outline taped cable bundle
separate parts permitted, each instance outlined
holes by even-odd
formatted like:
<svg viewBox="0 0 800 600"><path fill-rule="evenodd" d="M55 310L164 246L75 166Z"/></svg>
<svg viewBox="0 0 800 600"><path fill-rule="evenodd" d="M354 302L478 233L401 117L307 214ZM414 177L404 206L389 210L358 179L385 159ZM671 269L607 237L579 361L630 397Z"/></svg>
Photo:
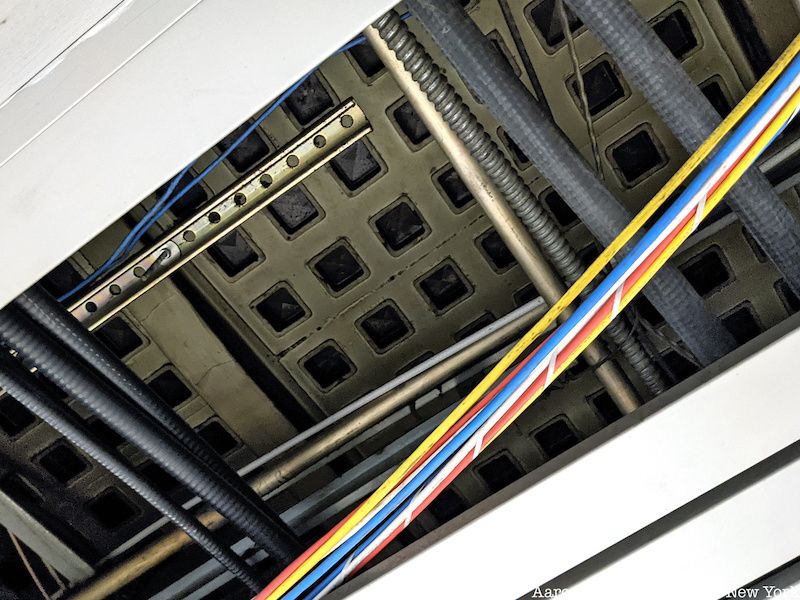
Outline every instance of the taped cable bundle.
<svg viewBox="0 0 800 600"><path fill-rule="evenodd" d="M798 36L773 67L718 128L562 297L415 451L363 504L294 562L255 598L262 600L320 598L371 559L402 530L492 441L514 421L613 319L651 279L800 110L800 40ZM552 325L562 310L576 300L579 295L672 196L683 183L692 180L687 187L570 317L561 325L499 384L494 387L511 365Z"/></svg>

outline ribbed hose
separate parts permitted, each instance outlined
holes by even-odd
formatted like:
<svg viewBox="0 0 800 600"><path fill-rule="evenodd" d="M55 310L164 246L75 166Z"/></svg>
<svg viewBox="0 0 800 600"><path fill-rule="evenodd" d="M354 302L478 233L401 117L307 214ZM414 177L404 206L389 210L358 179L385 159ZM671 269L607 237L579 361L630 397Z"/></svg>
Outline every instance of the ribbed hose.
<svg viewBox="0 0 800 600"><path fill-rule="evenodd" d="M234 494L264 513L266 508L261 499L215 451L170 407L160 398L112 352L94 336L58 302L37 284L22 294L13 302L45 331L95 370L126 399L132 402L161 425L186 447L189 452L204 463L210 471L217 475L232 489ZM268 522L267 514L262 514L262 524Z"/></svg>
<svg viewBox="0 0 800 600"><path fill-rule="evenodd" d="M629 81L640 90L687 151L694 152L716 128L721 120L715 109L652 29L627 0L566 0L576 14L605 45ZM796 294L800 294L800 225L760 171L756 168L750 168L728 194L726 201L784 277Z"/></svg>
<svg viewBox="0 0 800 600"><path fill-rule="evenodd" d="M229 548L217 542L213 535L194 518L190 513L174 503L142 478L115 453L96 441L82 420L67 406L52 396L48 389L4 349L0 348L0 385L20 403L125 484L181 529L209 554L255 592L260 590L260 582L246 562Z"/></svg>
<svg viewBox="0 0 800 600"><path fill-rule="evenodd" d="M559 273L571 285L583 271L583 266L572 248L526 184L462 101L456 112L469 115L470 128L475 133L469 137L478 143L464 144L486 172ZM436 80L438 85L422 89L450 126L453 122L440 109L444 106L453 106L456 100L460 100L452 87L406 25L394 12L389 12L375 24L376 30L416 81ZM660 394L666 386L658 370L635 336L626 325L624 319L617 319L607 328L607 336L639 375L649 392L654 396ZM434 102L434 97L450 99L447 104ZM453 128L462 141L466 130ZM437 91L447 87L443 94Z"/></svg>
<svg viewBox="0 0 800 600"><path fill-rule="evenodd" d="M209 471L202 461L191 454L148 415L125 401L107 384L97 377L83 364L39 330L36 324L15 306L11 304L0 311L0 343L15 350L22 359L39 369L43 375L98 417L219 512L277 561L285 565L291 562L300 551L300 543L280 519L231 493L229 486L220 477Z"/></svg>
<svg viewBox="0 0 800 600"><path fill-rule="evenodd" d="M470 138L477 143L466 146L496 185L501 193L562 277L571 285L585 269L579 259L550 216L515 169L485 131L466 105L453 112L468 114L476 133ZM460 100L435 63L430 58L403 21L394 14L389 13L375 24L376 30L415 80L428 80L435 76L436 81L453 91L446 94L448 98ZM611 323L605 335L639 375L649 392L654 396L664 391L666 386L659 371L622 317ZM440 106L431 100L431 91L435 94L439 86L427 90L421 87L438 112ZM460 130L453 129L462 140L465 129ZM396 50L403 49L402 56ZM403 60L403 56L414 60ZM391 37L392 44L386 42ZM444 115L444 120L451 124Z"/></svg>
<svg viewBox="0 0 800 600"><path fill-rule="evenodd" d="M608 245L630 220L631 216L600 181L540 110L531 94L515 75L508 64L459 6L451 0L408 0L407 5L440 46L465 82L481 99L483 103L570 207L603 245ZM450 125L493 178L533 233L540 228L537 238L554 262L570 250L555 240L555 225L538 224L537 215L544 210L531 203L519 177L452 87L441 76L438 69L430 69L432 61L419 44L413 43L404 33L396 13L388 13L374 25L383 31L382 38L390 45ZM679 272L666 265L643 290L648 298L702 364L709 364L736 347L735 341L719 320L707 311L702 300ZM563 272L568 281L576 275Z"/></svg>
<svg viewBox="0 0 800 600"><path fill-rule="evenodd" d="M625 320L625 315L620 315L605 328L605 336L617 347L618 351L638 374L648 390L653 396L657 396L668 388L659 370L636 336L635 332Z"/></svg>

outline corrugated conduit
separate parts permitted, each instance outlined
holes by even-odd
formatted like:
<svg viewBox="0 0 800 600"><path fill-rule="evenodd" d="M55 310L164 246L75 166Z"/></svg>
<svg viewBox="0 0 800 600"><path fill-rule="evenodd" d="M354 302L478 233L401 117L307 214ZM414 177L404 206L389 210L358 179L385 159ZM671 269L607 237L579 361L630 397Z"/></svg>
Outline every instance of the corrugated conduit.
<svg viewBox="0 0 800 600"><path fill-rule="evenodd" d="M514 168L425 51L396 12L390 11L373 24L379 33L453 130L484 169L561 275L571 285L584 269L575 253L552 220ZM651 391L659 385L657 381L658 373L636 339L619 323L609 336L647 384ZM700 358L709 363L734 345L730 339L730 345L723 350L710 351L707 347L714 344L702 341L697 344L702 352L693 346L689 348ZM571 150L556 131L552 130L563 146ZM712 317L706 313L699 298L705 318L713 321ZM720 334L722 340L729 335L723 328ZM506 64L504 59L496 57L501 64ZM559 178L564 179L565 175L559 171ZM713 332L722 327L718 323ZM593 179L585 164L581 163ZM551 180L557 190L556 181ZM483 100L483 92L478 92Z"/></svg>
<svg viewBox="0 0 800 600"><path fill-rule="evenodd" d="M609 245L632 217L600 181L542 112L532 95L457 3L452 0L408 0L410 9L441 47L462 78L565 201L603 245ZM454 130L496 181L525 223L534 219L537 210L524 202L525 195L512 172L503 167L504 158L452 87L428 68L430 57L399 35L396 13L381 17L375 27L385 28L387 41ZM735 347L735 341L719 320L707 311L701 298L676 269L666 266L645 289L646 296L702 364L709 364ZM540 243L554 264L567 249L549 242L553 232L542 230ZM563 273L567 280L574 280L575 275Z"/></svg>
<svg viewBox="0 0 800 600"><path fill-rule="evenodd" d="M687 151L694 152L717 127L721 119L706 97L692 81L658 36L627 0L565 0L575 13L604 44L630 82L640 90ZM796 294L800 295L800 225L757 168L750 168L725 199L759 245L776 266Z"/></svg>

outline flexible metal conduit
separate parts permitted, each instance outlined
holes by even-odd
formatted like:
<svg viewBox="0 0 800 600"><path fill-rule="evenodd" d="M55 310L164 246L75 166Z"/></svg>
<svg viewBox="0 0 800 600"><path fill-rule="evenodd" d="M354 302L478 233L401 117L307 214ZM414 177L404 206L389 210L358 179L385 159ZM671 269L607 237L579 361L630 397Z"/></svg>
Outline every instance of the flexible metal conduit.
<svg viewBox="0 0 800 600"><path fill-rule="evenodd" d="M170 407L159 397L121 360L93 335L57 301L37 284L19 296L13 303L52 337L90 366L125 398L141 409L160 424L192 454L206 465L210 471L220 477L231 489L238 496L262 513L262 524L269 522L262 500L214 450Z"/></svg>
<svg viewBox="0 0 800 600"><path fill-rule="evenodd" d="M508 342L543 316L546 308L540 298L517 309L360 398L329 417L256 460L240 471L258 493L266 495L303 476L316 466L335 456L334 451L354 442L358 436L380 424L392 411L400 409L499 346ZM170 529L150 543L121 550L126 556L92 578L70 600L102 600L189 545L191 540L180 531ZM795 145L765 160L774 171L794 156ZM224 522L222 515L207 510L199 519L212 530ZM110 556L120 556L116 551Z"/></svg>
<svg viewBox="0 0 800 600"><path fill-rule="evenodd" d="M223 545L187 511L177 505L142 478L113 451L106 448L96 440L81 419L70 409L55 397L23 366L6 351L0 348L0 385L24 406L119 479L181 529L205 550L255 592L260 590L259 580L245 561L229 548Z"/></svg>
<svg viewBox="0 0 800 600"><path fill-rule="evenodd" d="M83 364L39 330L38 326L13 304L0 310L0 342L16 351L21 358L41 371L43 375L115 430L192 491L210 504L257 544L269 552L279 563L288 564L299 553L300 543L278 518L232 493L230 488L220 477L208 471L207 467L145 413L127 403L107 384L97 377Z"/></svg>
<svg viewBox="0 0 800 600"><path fill-rule="evenodd" d="M375 390L360 398L308 431L282 445L252 465L265 469L248 477L248 481L257 492L264 495L273 492L312 469L327 462L335 449L342 447L424 394L503 344L517 338L520 332L532 326L546 311L545 304L538 299L519 308ZM92 578L70 600L102 600L187 546L191 540L182 532L173 530L156 539L132 555ZM214 529L221 526L225 520L218 512L204 511L198 518L207 528Z"/></svg>
<svg viewBox="0 0 800 600"><path fill-rule="evenodd" d="M531 238L540 230L550 231L567 250L563 255L561 270L570 273L580 273L583 269L578 258L551 219L525 185L530 201L536 204L537 223L545 222L543 227L533 228L523 223L514 213L498 188L414 80L404 64L381 37L381 32L395 28L390 17L381 30L371 27L365 29L365 36L405 94L420 117L448 157L466 186L478 202L525 273L548 304L553 305L565 292L564 285ZM658 370L623 320L619 319L610 325L610 337L641 378L651 395L657 395L667 389ZM596 342L587 348L585 356L591 366L597 365L596 374L623 413L632 412L639 404L636 395L615 364L607 361L605 349ZM401 19L400 27L409 40L402 45L419 44ZM430 69L439 68L431 61Z"/></svg>
<svg viewBox="0 0 800 600"><path fill-rule="evenodd" d="M652 29L627 0L565 0L579 18L599 37L630 82L640 90L687 151L694 152L722 121L715 109ZM727 202L766 254L773 262L796 294L800 295L800 225L757 168L751 168L727 196Z"/></svg>
<svg viewBox="0 0 800 600"><path fill-rule="evenodd" d="M515 75L508 64L459 6L451 0L409 0L408 5L443 50L463 79L544 176L602 244L608 245L630 220L631 216L600 181L540 110L531 94ZM430 68L431 59L414 45L406 43L407 39L397 27L395 16L390 13L378 20L375 25L385 29L385 39L450 125L489 174L526 224L533 232L536 209L528 200L524 184L509 166L504 157L452 87ZM702 300L678 271L666 265L644 290L647 297L702 364L708 364L735 348L735 341L719 320L707 311ZM557 242L551 231L541 231L536 237L554 264L561 264L567 249ZM563 273L567 281L574 280L575 273Z"/></svg>

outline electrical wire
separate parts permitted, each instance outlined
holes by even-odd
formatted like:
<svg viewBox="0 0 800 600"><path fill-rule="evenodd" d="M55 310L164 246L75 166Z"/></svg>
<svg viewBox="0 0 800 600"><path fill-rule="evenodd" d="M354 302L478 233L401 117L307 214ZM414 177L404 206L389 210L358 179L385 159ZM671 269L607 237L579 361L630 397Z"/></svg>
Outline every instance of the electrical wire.
<svg viewBox="0 0 800 600"><path fill-rule="evenodd" d="M736 160L718 165L716 180L710 180L713 187L698 187L690 202L674 215L669 228L665 228L651 241L645 256L629 265L622 279L602 298L597 299L601 304L586 314L578 336L558 346L558 329L550 341L551 350L546 342L535 355L542 358L496 410L489 406L484 409L485 417L479 415L457 435L462 436L471 431L469 441L458 449L444 466L437 470L433 460L417 473L407 487L395 495L396 502L387 504L364 526L365 530L383 529L379 535L373 531L364 543L354 549L351 557L337 568L339 574L331 580L329 572L327 588L318 586L315 590L326 590L339 582L365 560L374 554L393 533L403 528L445 487L463 470L486 445L496 438L599 333L664 263L668 257L697 227L701 220L729 189L733 183L758 156L784 125L776 122L771 130L766 129L776 115L767 115L753 128L762 135L760 147L754 148L755 139L745 138L738 143ZM342 560L363 535L351 539L325 560L307 579L312 580L330 569L332 563ZM779 107L787 119L792 119L800 104L800 74L795 84ZM288 600L296 598L311 584L303 580L285 596ZM412 498L410 490L416 483L422 487ZM390 525L384 525L390 517Z"/></svg>
<svg viewBox="0 0 800 600"><path fill-rule="evenodd" d="M493 398L512 378L529 358L526 358L522 363L513 369L499 385L468 411L454 427L450 429L431 447L427 453L418 460L416 464L412 466L412 470L425 461L460 429L463 424L469 420ZM306 560L339 529L346 523L353 513L350 514L325 536L319 540L294 561L284 572L272 581L270 585L257 596L257 600L264 600L285 578L284 574L288 573Z"/></svg>
<svg viewBox="0 0 800 600"><path fill-rule="evenodd" d="M250 125L233 142L227 149L220 154L204 169L173 196L176 188L197 161L190 163L173 178L164 194L126 236L110 256L91 274L78 284L58 298L59 302L64 302L89 285L97 280L121 262L144 236L151 226L224 160L248 137L290 96L304 83L308 80L318 67L317 66L299 79L258 115ZM338 49L334 55L338 55L366 42L366 38L361 34ZM407 12L400 16L404 20L409 19L411 14Z"/></svg>
<svg viewBox="0 0 800 600"><path fill-rule="evenodd" d="M643 264L646 274L626 291L627 301L644 285L649 277L665 262L667 257L695 230L700 221L727 192L731 186L785 125L777 121L761 135L758 147L746 138L739 143L739 151L746 153L742 161L720 164L719 169L726 177L723 182L716 184L704 205L703 201L709 188L699 190L697 204L675 217L677 228L672 233L663 235L661 241L654 249L664 248L663 253ZM527 390L523 397L527 396L522 404L517 404L513 413L495 419L495 428L485 432L473 446L469 445L451 460L450 464L462 457L462 462L453 469L443 468L442 472L446 474L446 478L433 481L434 490L429 486L418 493L417 497L423 496L429 501L463 469L480 449L480 438L492 440L532 401L532 392L540 392L546 385L549 375L539 382L540 388L536 388L536 384ZM781 111L782 119L790 120L797 112L800 101L800 84L793 89L792 103L785 106ZM610 297L605 306L609 313L601 318L595 326L594 333L587 337L587 341L599 332L616 313L616 308L611 308ZM426 504L419 502L420 508L412 514L398 513L392 526L397 527L415 517ZM352 557L346 564L342 577L354 569L360 559ZM580 350L580 348L563 359L563 369ZM371 536L375 541L380 541L380 537ZM766 129L761 127L755 127L757 131ZM544 373L540 372L540 379Z"/></svg>
<svg viewBox="0 0 800 600"><path fill-rule="evenodd" d="M643 263L646 275L636 282L636 288L626 292L628 300L644 285L650 274L654 273L665 260L668 255L699 225L698 215L705 216L728 190L730 186L768 144L773 132L777 132L783 125L776 123L771 131L762 134L760 147L753 149L751 141L746 139L741 142L739 148L742 152L747 151L747 158L739 162L720 165L720 171L725 174L725 189L716 188L707 202L708 208L704 206L703 199L706 195L703 189L699 190L697 204L676 216L674 223L677 223L677 228L672 233L663 235L659 244L652 246L657 252L659 248L666 248L662 255ZM456 469L441 469L446 475L443 485L447 485L463 468L481 448L480 444L482 439L494 439L532 400L531 393L543 390L550 376L541 371L538 380L539 389L536 383L523 394L524 403L515 405L516 412L503 416L493 416L496 429L487 430L472 444L463 449L450 461L449 466L456 462ZM602 329L618 310L612 307L612 299L608 298L605 307L609 314L599 319L595 316L590 323L596 321L595 332L588 337L587 341ZM788 106L783 110L784 118L790 119L800 105L800 95L797 91L799 85L794 88L793 105ZM433 491L430 485L416 495L432 499L442 488L442 474L438 481L433 481L433 485L439 484ZM419 512L409 515L400 514L395 518L394 527L413 518ZM563 359L563 369L567 366L580 350L577 350ZM357 563L352 559L346 565L351 569ZM462 457L460 466L457 462Z"/></svg>
<svg viewBox="0 0 800 600"><path fill-rule="evenodd" d="M577 51L564 0L557 0L557 8L562 29L573 68L575 85L581 110L586 122L588 136L590 141L595 168L598 178L602 181L604 177L599 147L586 89L585 81Z"/></svg>
<svg viewBox="0 0 800 600"><path fill-rule="evenodd" d="M206 170L195 178L174 197L170 201L169 196L169 190L159 202L161 205L156 211L152 210L157 208L154 206L148 214L137 226L137 227L141 226L145 230L162 215L168 210L170 206L179 200L188 190L205 176L212 169L228 155L225 154L217 158L216 164L212 163ZM330 536L322 543L317 548L315 553L312 553L312 555L318 553L322 550L323 554L324 552L323 547L327 545L335 546L344 536L349 526L360 520L358 517L360 512L363 512L365 507L372 503L376 505L381 501L379 500L376 502L372 496L362 507L355 511L352 516L344 521L341 528L331 532ZM617 239L614 244L610 245L607 249L598 259L595 264L601 263L605 259L605 263L601 265L599 269L598 269L593 273L594 269L591 269L585 273L583 277L571 288L570 292L576 288L582 289L586 285L580 286L582 280L586 278L586 283L592 280L602 268L606 266L606 265L610 259L619 249L625 243L630 240L629 236L627 240L626 238L622 243L616 245ZM648 213L648 208L653 208L649 212L645 218L641 219L637 227L633 228L629 226L618 239L624 238L626 231L631 229L631 233L635 233L647 219L649 219L658 207L660 207L663 202L667 200L674 190L682 182L685 177L682 177L669 193L663 193L656 197L646 208L631 224L634 225L637 221L643 214ZM504 369L500 369L496 374L494 369L487 377L487 379L479 385L476 391L482 387L484 387L483 391L479 393L475 393L475 391L471 394L472 398L472 406L476 406L475 401L480 398L493 383L491 381L483 385L485 381L486 381L491 378L493 374L495 375L494 380L495 382L500 375L500 374L505 371L505 367ZM127 252L141 239L141 234L140 236L138 232L130 237L127 242L123 242L123 244L118 249L121 254L118 254L116 260L114 261L118 261L119 257ZM577 294L572 295L572 299L566 302L564 302L570 295L569 291L563 300L551 308L551 309L541 322L548 321L548 317L552 313L556 315L566 306L573 301ZM522 341L529 338L528 343L523 344L519 351L514 358L510 360L506 363L506 367L521 354L530 344L534 340L540 336L544 329L542 329L532 337L526 336ZM252 130L246 130L234 143L228 150L228 154L246 137L258 126L258 121L251 124ZM180 181L189 169L191 167L187 167L176 177L170 185L173 191L177 186ZM406 461L405 465L410 462L410 468L406 465L406 471L401 477L401 479L406 479L409 471L414 468L414 465L417 465L420 461L416 460L414 461ZM340 51L343 51L361 43L363 43L363 38L357 38L343 47ZM267 109L272 111L286 98L283 96L289 96L287 95L291 93L288 89L281 98ZM434 441L429 445L428 449L422 452L420 456L416 457L419 459L423 456L429 456L429 452L432 447L438 442L434 437ZM470 409L471 408L468 404L463 410L462 408L462 414L458 418L454 419L454 422L457 423L461 421L461 417L468 413L471 414ZM709 144L708 142L691 158L693 159L699 154L703 154L703 149L708 145L709 152L713 148L715 144ZM302 84L309 75L306 76L289 89L293 91ZM696 161L692 168L688 169L684 175L688 175L699 163L708 153L703 157ZM437 429L432 436L438 433L438 441L445 439L443 432L440 432L438 428ZM66 295L67 297L73 294L79 290L77 288ZM773 137L779 134L781 130L775 130L773 133ZM337 538L335 537L341 537L338 541L331 543L331 539ZM724 132L717 137L717 141L726 133ZM710 143L713 140L715 136L712 136L709 140ZM402 464L398 471L403 471L403 466ZM428 439L426 441L421 448L427 445ZM381 486L378 491L379 493L384 486ZM723 126L719 129L724 129L725 124L723 122ZM552 323L554 319L551 319L548 325ZM512 349L512 353L517 349L516 345L513 351ZM670 184L672 184L674 180L670 180ZM444 434L449 430L445 429ZM656 202L660 198L661 202ZM707 210L702 214L707 214ZM687 230L691 232L691 227ZM534 330L532 332L538 328L534 326ZM678 172L680 174L684 169ZM745 111L741 111L740 115ZM414 458L413 454L410 458ZM681 236L679 236L674 239L677 239ZM469 399L469 396L464 402ZM390 491L393 488L389 487ZM605 253L607 256L603 257ZM614 248L615 244L617 248ZM458 411L457 409L456 413L457 415ZM461 408L461 405L458 407ZM352 530L352 527L349 528ZM733 114L730 116L734 116ZM668 183L668 187L670 187ZM114 262L112 265L116 263ZM391 477L389 481L391 481ZM369 512L368 510L365 512Z"/></svg>
<svg viewBox="0 0 800 600"><path fill-rule="evenodd" d="M81 290L98 279L114 267L130 252L146 233L149 228L226 158L269 116L278 108L283 101L310 77L312 71L304 76L289 88L274 102L261 113L229 147L212 161L201 173L196 176L177 194L170 196L180 182L193 166L194 162L184 168L179 174L174 177L165 193L147 213L143 219L126 235L122 242L107 260L96 270L79 284L58 298L59 302L64 302Z"/></svg>
<svg viewBox="0 0 800 600"><path fill-rule="evenodd" d="M606 266L611 258L650 218L702 161L707 158L721 140L752 107L772 84L780 77L779 84L791 83L790 75L798 70L798 63L794 60L800 48L799 37L768 73L723 123L659 193L604 252L592 266L548 313L487 376L431 436L399 467L395 473L337 529L319 543L302 564L290 566L278 579L280 584L270 586L271 594L260 594L258 598L279 598L325 556L335 549L337 561L354 548L352 532L370 513L376 516L391 503L385 502L391 494L393 500L401 496L396 493L398 484L406 480L409 472L418 462L471 408L506 369L554 320L555 316L575 299L583 288ZM611 317L620 308L644 285L644 281L662 265L674 250L730 188L734 181L785 126L785 122L793 117L793 107L787 104L779 114L786 121L773 123L746 154L746 158L731 166L726 177L716 189L710 191L694 183L702 179L698 178L665 214L637 246L640 256L629 254L571 318L559 330L570 333L585 333L582 341L573 341L560 349L559 345L567 338L554 334L535 355L543 354L557 360L560 353L568 349L575 356ZM515 397L516 392L525 383L527 388L542 392L531 386L535 381L518 381L513 392L502 394L505 398L481 419L484 425L493 423L492 427L480 433L493 435L486 439L494 439L511 420L498 417L493 421L488 418L499 408L511 409L516 405L517 411L506 414L518 414L532 399L524 393ZM748 129L757 131L762 110L749 116L739 129L743 133L733 136L701 175L708 174L711 166L726 167L726 154L743 147L734 145L743 138L747 140ZM539 377L544 373L543 386L571 362L563 360L545 364L540 360L537 365L538 369L527 374ZM780 98L782 85L776 85L759 106L773 108ZM473 425L474 419L453 439L463 436L465 431L477 432L480 428ZM658 255L645 261L641 258L641 250L658 251ZM687 201L701 202L701 192L706 195L701 204L686 204ZM331 559L319 566L332 567ZM800 103L800 98L794 95L791 102ZM418 481L423 470L419 470L415 477ZM597 317L598 308L606 310ZM593 326L595 331L585 329L587 325ZM674 228L670 231L664 230L667 225ZM498 404L496 397L490 404ZM386 518L386 510L379 518ZM482 448L480 443L473 451ZM574 329L578 325L583 325L579 330ZM599 302L600 306L590 306ZM545 372L543 365L549 367ZM490 411L488 406L483 411ZM308 589L310 583L303 588Z"/></svg>

